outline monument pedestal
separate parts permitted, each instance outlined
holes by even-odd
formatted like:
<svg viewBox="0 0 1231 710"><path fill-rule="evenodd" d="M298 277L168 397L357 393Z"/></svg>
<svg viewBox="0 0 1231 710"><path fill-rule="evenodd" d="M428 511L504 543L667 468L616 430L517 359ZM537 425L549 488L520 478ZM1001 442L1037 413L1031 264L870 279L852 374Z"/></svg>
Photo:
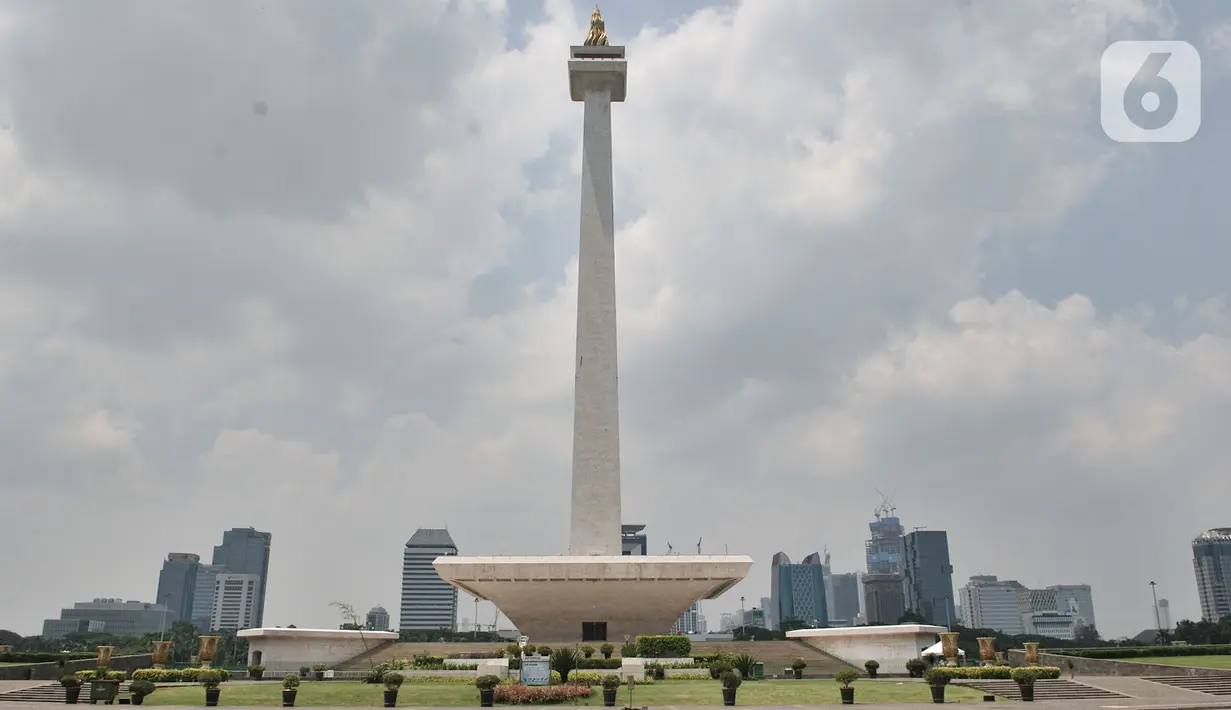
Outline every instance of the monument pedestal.
<svg viewBox="0 0 1231 710"><path fill-rule="evenodd" d="M537 556L439 557L433 565L442 579L474 596L491 601L521 632L537 644L543 642L623 642L624 636L665 634L694 601L716 598L742 580L749 572L754 561L749 556L725 555L721 556Z"/></svg>

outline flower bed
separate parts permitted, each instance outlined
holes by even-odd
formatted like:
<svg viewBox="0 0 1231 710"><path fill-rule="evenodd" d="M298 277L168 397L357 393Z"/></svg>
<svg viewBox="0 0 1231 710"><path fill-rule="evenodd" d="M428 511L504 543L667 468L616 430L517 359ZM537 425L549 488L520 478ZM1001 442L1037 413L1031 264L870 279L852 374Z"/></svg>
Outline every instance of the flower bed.
<svg viewBox="0 0 1231 710"><path fill-rule="evenodd" d="M494 701L513 704L529 704L533 705L559 703L589 698L593 691L587 686L568 684L561 685L539 686L507 685L501 684L494 689Z"/></svg>

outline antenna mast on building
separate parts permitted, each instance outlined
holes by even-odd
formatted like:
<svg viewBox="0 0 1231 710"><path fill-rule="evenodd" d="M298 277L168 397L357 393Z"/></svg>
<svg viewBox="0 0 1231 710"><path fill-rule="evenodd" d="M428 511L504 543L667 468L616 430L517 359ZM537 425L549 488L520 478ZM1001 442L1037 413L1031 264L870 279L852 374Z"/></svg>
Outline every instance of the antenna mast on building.
<svg viewBox="0 0 1231 710"><path fill-rule="evenodd" d="M701 554L701 543L703 538L699 538L698 540L697 547L697 555L700 556Z"/></svg>

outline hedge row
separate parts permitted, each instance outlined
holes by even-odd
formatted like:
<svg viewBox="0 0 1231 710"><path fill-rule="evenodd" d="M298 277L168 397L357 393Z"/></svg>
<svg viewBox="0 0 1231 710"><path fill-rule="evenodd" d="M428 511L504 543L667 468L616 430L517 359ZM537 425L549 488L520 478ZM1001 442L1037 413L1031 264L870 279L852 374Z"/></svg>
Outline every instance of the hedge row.
<svg viewBox="0 0 1231 710"><path fill-rule="evenodd" d="M947 667L941 666L929 670L928 674L934 678L944 678L945 682L956 679L985 680L995 679L1004 680L1024 678L1029 677L1036 680L1051 679L1058 679L1061 675L1061 669L1057 667L1033 666L1029 667L1011 668L1007 666L987 666Z"/></svg>
<svg viewBox="0 0 1231 710"><path fill-rule="evenodd" d="M622 660L618 658L607 659L599 657L583 658L578 659L577 669L582 670L616 670L622 667ZM519 670L522 664L518 658L509 659L509 668L512 670Z"/></svg>
<svg viewBox="0 0 1231 710"><path fill-rule="evenodd" d="M93 679L97 671L93 669L77 671L74 675L79 680L83 682L88 681ZM124 671L107 671L105 674L105 680L114 680L123 681L128 677Z"/></svg>
<svg viewBox="0 0 1231 710"><path fill-rule="evenodd" d="M96 653L63 653L41 652L13 652L0 654L0 663L25 664L57 662L58 661L83 660L96 658Z"/></svg>
<svg viewBox="0 0 1231 710"><path fill-rule="evenodd" d="M654 636L636 636L635 652L641 658L686 658L691 656L692 646L691 639L686 636L662 635Z"/></svg>
<svg viewBox="0 0 1231 710"><path fill-rule="evenodd" d="M1231 645L1224 644L1216 645L1168 646L1123 647L1088 649L1046 649L1045 652L1054 654L1094 659L1126 659L1156 657L1196 656L1211 655L1231 655Z"/></svg>
<svg viewBox="0 0 1231 710"><path fill-rule="evenodd" d="M156 683L197 682L200 673L206 669L200 668L186 668L184 669L142 669L134 671L132 675L134 680L141 679ZM219 672L221 676L221 681L225 682L229 680L231 676L230 671L220 668L207 669L214 670ZM89 673L93 671L82 671L82 673Z"/></svg>

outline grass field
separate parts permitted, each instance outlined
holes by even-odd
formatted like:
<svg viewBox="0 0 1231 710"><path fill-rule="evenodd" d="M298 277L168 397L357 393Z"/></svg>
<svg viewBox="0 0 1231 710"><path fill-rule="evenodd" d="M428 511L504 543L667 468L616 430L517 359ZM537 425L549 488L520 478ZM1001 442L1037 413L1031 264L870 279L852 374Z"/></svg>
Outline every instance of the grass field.
<svg viewBox="0 0 1231 710"><path fill-rule="evenodd" d="M1126 659L1134 662L1151 663L1169 665L1199 667L1221 669L1231 669L1231 655L1199 655L1194 656L1145 657L1141 658Z"/></svg>
<svg viewBox="0 0 1231 710"><path fill-rule="evenodd" d="M811 705L840 703L839 684L830 679L745 682L739 690L737 702L742 705ZM638 686L633 690L633 703L637 706L713 706L722 704L720 685L714 681L660 681L652 685ZM334 706L338 707L379 706L383 703L381 686L356 682L335 681L315 682L305 681L299 688L296 706ZM397 706L478 706L478 691L469 684L406 683L400 690ZM854 683L857 703L931 703L929 689L924 683L866 679ZM281 704L281 683L223 683L219 706L277 706ZM146 705L203 705L204 690L199 686L160 688L144 700ZM950 685L946 692L946 701L975 702L980 700L981 692ZM578 704L602 706L602 689L596 687L591 698ZM624 707L628 702L628 689L621 689L617 704Z"/></svg>

